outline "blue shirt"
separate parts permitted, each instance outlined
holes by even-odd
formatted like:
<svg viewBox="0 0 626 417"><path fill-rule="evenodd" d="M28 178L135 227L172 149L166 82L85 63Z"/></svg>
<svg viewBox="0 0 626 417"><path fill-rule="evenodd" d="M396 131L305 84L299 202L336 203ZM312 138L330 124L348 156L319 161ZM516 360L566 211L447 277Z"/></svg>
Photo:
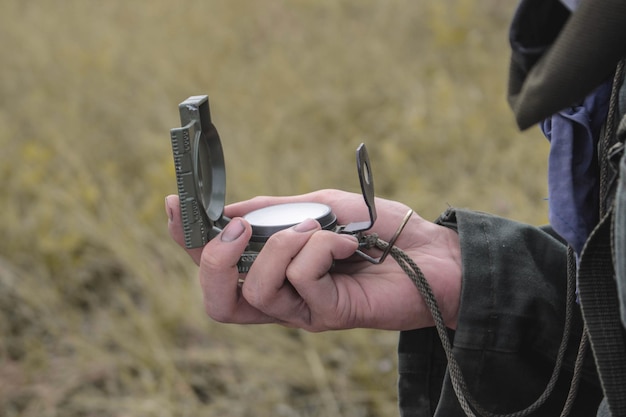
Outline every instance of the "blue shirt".
<svg viewBox="0 0 626 417"><path fill-rule="evenodd" d="M599 171L597 157L597 146L601 128L607 114L611 87L611 82L607 81L588 96L578 105L567 108L546 119L540 127L550 142L550 150L548 164L548 181L549 219L554 230L566 240L579 255L582 250L585 242L598 221L599 205Z"/></svg>

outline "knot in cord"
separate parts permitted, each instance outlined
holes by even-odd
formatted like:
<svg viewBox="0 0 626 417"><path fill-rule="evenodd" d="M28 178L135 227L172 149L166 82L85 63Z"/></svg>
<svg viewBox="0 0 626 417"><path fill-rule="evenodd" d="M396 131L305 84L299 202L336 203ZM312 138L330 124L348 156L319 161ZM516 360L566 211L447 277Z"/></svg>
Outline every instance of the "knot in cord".
<svg viewBox="0 0 626 417"><path fill-rule="evenodd" d="M371 249L375 247L379 247L378 241L379 242L378 234L374 233L371 234L363 235L362 235L360 240L359 242L359 246L364 249Z"/></svg>

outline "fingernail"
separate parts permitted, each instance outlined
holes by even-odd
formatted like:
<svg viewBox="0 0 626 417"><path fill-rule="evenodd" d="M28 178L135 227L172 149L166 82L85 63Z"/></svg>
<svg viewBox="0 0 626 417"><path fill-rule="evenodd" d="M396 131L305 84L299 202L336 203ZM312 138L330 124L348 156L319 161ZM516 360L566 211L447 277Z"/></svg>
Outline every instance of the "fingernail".
<svg viewBox="0 0 626 417"><path fill-rule="evenodd" d="M237 239L241 236L245 229L244 225L241 220L237 219L233 219L223 230L221 236L221 241L226 242L231 242Z"/></svg>
<svg viewBox="0 0 626 417"><path fill-rule="evenodd" d="M168 217L168 221L171 222L173 221L173 213L172 209L169 204L168 197L167 195L165 198L165 207L166 213Z"/></svg>
<svg viewBox="0 0 626 417"><path fill-rule="evenodd" d="M316 229L319 225L319 224L316 220L312 219L307 219L293 227L295 232L307 232Z"/></svg>

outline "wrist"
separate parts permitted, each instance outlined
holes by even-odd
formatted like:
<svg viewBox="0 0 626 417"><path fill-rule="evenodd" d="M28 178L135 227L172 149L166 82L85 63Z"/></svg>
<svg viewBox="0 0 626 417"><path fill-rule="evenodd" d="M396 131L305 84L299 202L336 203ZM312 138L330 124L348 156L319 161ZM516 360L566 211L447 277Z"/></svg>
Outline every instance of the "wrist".
<svg viewBox="0 0 626 417"><path fill-rule="evenodd" d="M460 242L459 236L452 224L444 225L427 221L416 216L413 220L413 224L406 227L411 231L404 237L408 239L406 251L420 269L427 281L435 298L445 325L451 329L456 329L460 308L462 273L462 266ZM418 323L418 327L430 326L434 325L430 311L423 311L422 317L431 317L426 322Z"/></svg>

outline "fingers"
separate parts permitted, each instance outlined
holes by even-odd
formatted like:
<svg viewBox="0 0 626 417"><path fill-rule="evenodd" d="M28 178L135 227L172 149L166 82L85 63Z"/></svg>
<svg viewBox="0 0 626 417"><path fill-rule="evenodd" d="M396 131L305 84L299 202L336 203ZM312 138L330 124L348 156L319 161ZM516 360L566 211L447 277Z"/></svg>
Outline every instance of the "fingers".
<svg viewBox="0 0 626 417"><path fill-rule="evenodd" d="M202 248L187 249L185 246L183 228L181 216L179 199L178 195L168 195L165 199L165 208L168 219L168 230L172 239L182 247L190 256L197 265L199 265L202 251Z"/></svg>
<svg viewBox="0 0 626 417"><path fill-rule="evenodd" d="M298 225L276 234L267 242L248 275L243 287L244 297L258 309L286 324L312 330L322 330L319 326L324 320L317 316L318 312L311 308L311 304L322 303L326 308L316 310L335 311L337 296L337 291L328 272L332 266L334 259L341 259L352 255L359 245L354 237L320 230L319 224L311 219ZM333 317L331 325L323 325L323 328L342 327ZM319 296L319 300L310 299Z"/></svg>
<svg viewBox="0 0 626 417"><path fill-rule="evenodd" d="M240 218L233 218L217 237L213 239L202 248L186 249L184 243L184 236L180 214L179 199L177 195L166 196L165 202L166 212L168 216L168 229L171 236L191 257L199 267L199 279L203 295L205 310L208 315L215 320L221 322L252 323L262 323L275 322L276 320L264 314L253 307L241 296L241 292L238 286L239 275L237 264L247 244L251 234L251 226Z"/></svg>
<svg viewBox="0 0 626 417"><path fill-rule="evenodd" d="M252 233L250 225L240 218L233 218L216 238L212 239L204 248L200 260L199 278L203 293L205 310L210 317L219 322L248 323L262 323L273 322L276 320L259 311L249 304L242 296L238 286L239 276L237 265L241 254L244 250Z"/></svg>
<svg viewBox="0 0 626 417"><path fill-rule="evenodd" d="M325 204L331 207L333 212L337 217L338 224L345 225L355 222L369 221L369 212L361 194L351 193L338 190L327 189L301 195L285 197L258 197L245 201L229 205L225 209L226 215L230 217L241 217L254 210L272 205L297 202L315 202ZM379 214L375 224L371 231L376 233L384 240L388 241L400 225L409 208L409 207L401 203L384 199L376 198L376 207ZM412 222L420 217L414 214L411 220Z"/></svg>
<svg viewBox="0 0 626 417"><path fill-rule="evenodd" d="M305 324L309 322L308 310L302 299L286 279L285 271L290 262L307 242L311 235L320 229L320 225L315 220L309 219L295 226L275 234L267 241L251 268L242 287L243 294L250 304L266 314L285 322L301 327L301 323Z"/></svg>
<svg viewBox="0 0 626 417"><path fill-rule="evenodd" d="M364 203L362 195L337 190L327 189L301 195L277 197L260 196L249 200L240 202L227 206L225 210L228 217L240 217L254 210L277 204L301 202L315 202L330 205L340 218L345 214L358 214L358 217L363 217L367 218L367 208Z"/></svg>
<svg viewBox="0 0 626 417"><path fill-rule="evenodd" d="M354 236L324 232L320 232L313 235L299 253L293 258L286 271L287 278L300 296L306 303L311 315L310 330L316 331L351 327L355 320L350 308L345 308L349 303L345 296L346 295L345 286L346 280L352 281L348 276L330 272L335 260L341 260L349 257L354 254L358 247L358 241Z"/></svg>

